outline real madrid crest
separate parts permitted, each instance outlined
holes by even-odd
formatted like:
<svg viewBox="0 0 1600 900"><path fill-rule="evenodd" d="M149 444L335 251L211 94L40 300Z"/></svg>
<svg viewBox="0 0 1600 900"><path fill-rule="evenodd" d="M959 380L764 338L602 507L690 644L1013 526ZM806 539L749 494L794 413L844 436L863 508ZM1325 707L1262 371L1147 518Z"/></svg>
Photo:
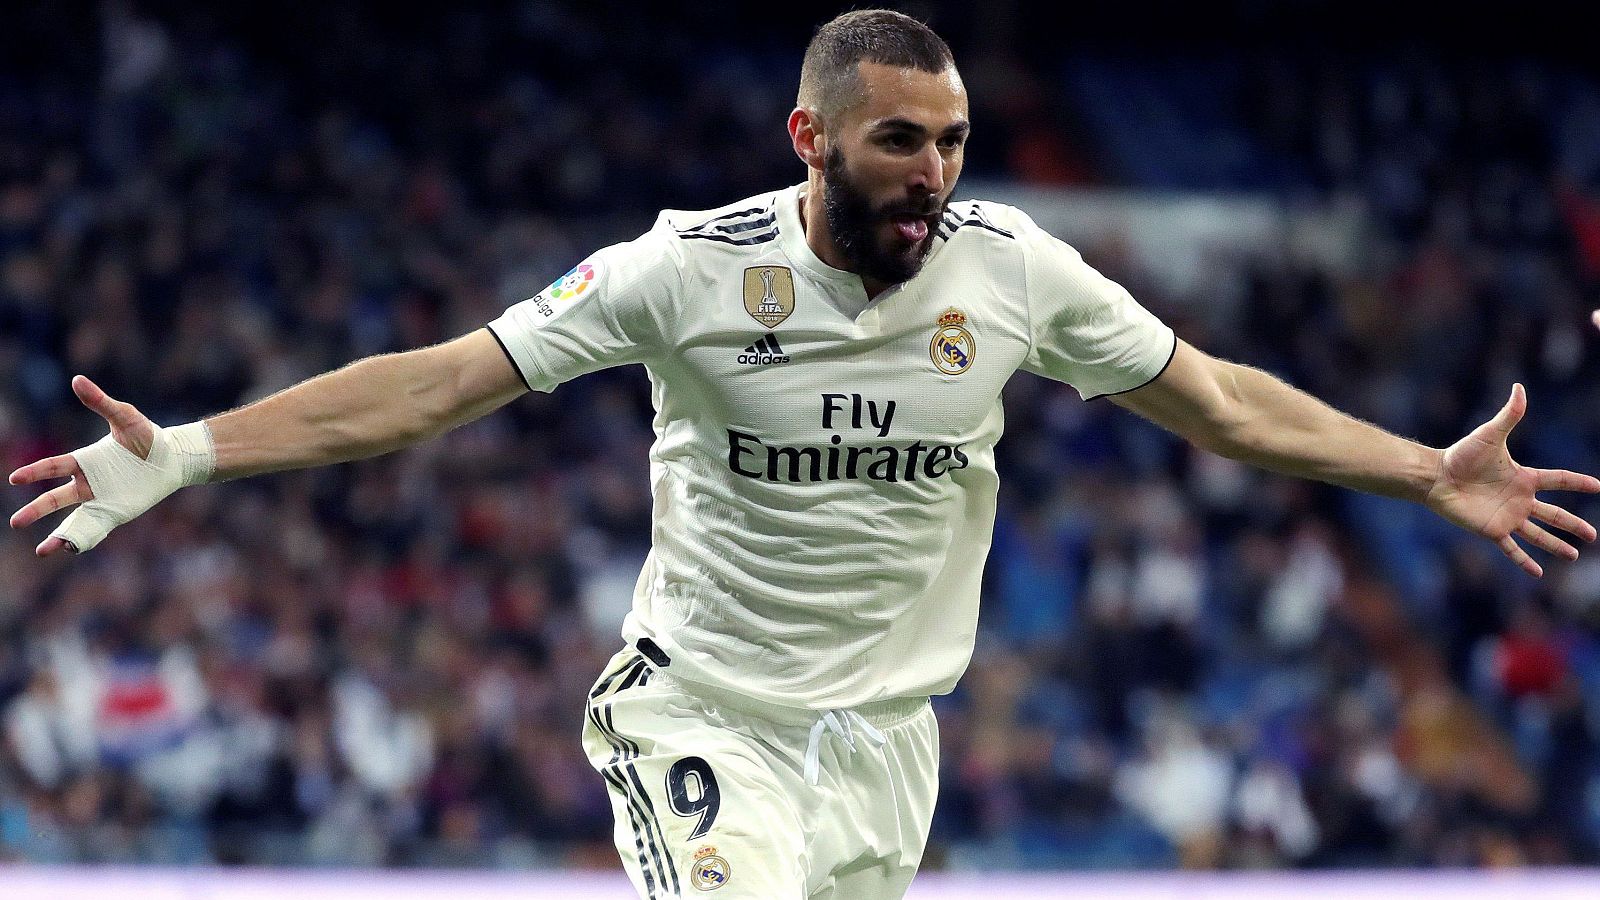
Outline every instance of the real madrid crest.
<svg viewBox="0 0 1600 900"><path fill-rule="evenodd" d="M774 327L789 317L795 307L795 295L791 269L781 266L758 266L745 269L743 287L743 301L748 314L768 328Z"/></svg>
<svg viewBox="0 0 1600 900"><path fill-rule="evenodd" d="M715 846L704 846L695 852L690 874L691 883L697 889L703 891L713 891L725 885L731 876L731 868L726 860L717 854Z"/></svg>
<svg viewBox="0 0 1600 900"><path fill-rule="evenodd" d="M974 337L966 327L967 318L962 312L951 307L939 317L937 329L930 344L930 356L937 369L946 375L958 375L968 370L975 359L976 345Z"/></svg>

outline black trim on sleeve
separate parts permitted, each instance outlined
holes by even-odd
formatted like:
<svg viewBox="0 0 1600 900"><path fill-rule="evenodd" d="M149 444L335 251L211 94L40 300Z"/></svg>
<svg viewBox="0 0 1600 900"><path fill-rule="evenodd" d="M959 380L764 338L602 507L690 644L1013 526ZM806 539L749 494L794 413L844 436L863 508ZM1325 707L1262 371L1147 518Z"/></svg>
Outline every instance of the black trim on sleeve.
<svg viewBox="0 0 1600 900"><path fill-rule="evenodd" d="M1092 400L1121 395L1142 388L1152 383L1159 378L1170 366L1175 356L1179 340L1174 333L1173 347L1166 362L1156 374L1146 381L1137 386L1119 391L1104 393L1088 399Z"/></svg>
<svg viewBox="0 0 1600 900"><path fill-rule="evenodd" d="M519 377L530 392L535 390L531 385L515 359L512 355L507 346L490 325L484 325L485 329L489 332L506 356L512 367L517 373Z"/></svg>

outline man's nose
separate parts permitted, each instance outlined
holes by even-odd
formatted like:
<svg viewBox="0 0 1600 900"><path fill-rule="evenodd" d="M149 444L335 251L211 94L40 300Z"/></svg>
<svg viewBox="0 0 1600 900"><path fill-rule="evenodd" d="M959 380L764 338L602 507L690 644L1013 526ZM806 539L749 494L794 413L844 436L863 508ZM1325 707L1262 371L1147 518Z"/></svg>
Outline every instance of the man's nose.
<svg viewBox="0 0 1600 900"><path fill-rule="evenodd" d="M917 156L908 184L914 193L923 193L938 196L944 189L944 159L935 143L929 142Z"/></svg>

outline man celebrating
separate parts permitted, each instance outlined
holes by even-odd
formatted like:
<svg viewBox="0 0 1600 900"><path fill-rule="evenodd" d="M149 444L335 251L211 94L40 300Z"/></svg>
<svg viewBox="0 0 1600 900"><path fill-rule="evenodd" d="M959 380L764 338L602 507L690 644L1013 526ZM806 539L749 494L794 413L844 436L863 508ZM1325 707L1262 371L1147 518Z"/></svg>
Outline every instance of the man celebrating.
<svg viewBox="0 0 1600 900"><path fill-rule="evenodd" d="M513 400L605 366L643 362L654 385L653 540L617 654L591 692L583 741L612 793L618 851L641 898L712 892L739 898L900 898L921 861L936 795L937 732L928 697L952 690L973 652L981 573L994 525L1001 388L1018 368L1068 382L1086 398L1105 396L1209 450L1281 472L1416 501L1497 545L1530 575L1543 572L1515 539L1569 560L1578 552L1538 523L1593 541L1591 525L1535 496L1538 490L1600 491L1594 477L1516 465L1505 444L1527 404L1520 384L1498 415L1443 452L1410 442L1348 417L1261 372L1212 358L1189 345L1016 208L952 198L969 132L966 91L945 43L923 24L895 12L849 12L822 26L808 48L788 129L807 182L707 212L665 212L642 238L602 250L483 329L438 346L366 359L233 412L164 430L80 376L72 388L112 429L99 443L13 472L13 484L69 477L15 514L14 528L79 503L37 552L85 551L181 486L370 456L427 439Z"/></svg>

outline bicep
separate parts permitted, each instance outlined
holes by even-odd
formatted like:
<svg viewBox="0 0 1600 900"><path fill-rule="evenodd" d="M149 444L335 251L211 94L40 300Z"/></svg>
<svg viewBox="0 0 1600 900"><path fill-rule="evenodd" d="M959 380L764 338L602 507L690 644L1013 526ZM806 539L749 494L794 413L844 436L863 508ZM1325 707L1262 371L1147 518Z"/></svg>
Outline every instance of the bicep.
<svg viewBox="0 0 1600 900"><path fill-rule="evenodd" d="M1110 396L1113 402L1168 430L1198 442L1227 428L1235 416L1238 405L1234 365L1206 354L1179 338L1170 364L1157 378L1137 389Z"/></svg>
<svg viewBox="0 0 1600 900"><path fill-rule="evenodd" d="M441 379L441 412L447 428L481 417L504 405L529 390L504 348L487 327L477 329L458 338L422 351L432 355L447 377Z"/></svg>

